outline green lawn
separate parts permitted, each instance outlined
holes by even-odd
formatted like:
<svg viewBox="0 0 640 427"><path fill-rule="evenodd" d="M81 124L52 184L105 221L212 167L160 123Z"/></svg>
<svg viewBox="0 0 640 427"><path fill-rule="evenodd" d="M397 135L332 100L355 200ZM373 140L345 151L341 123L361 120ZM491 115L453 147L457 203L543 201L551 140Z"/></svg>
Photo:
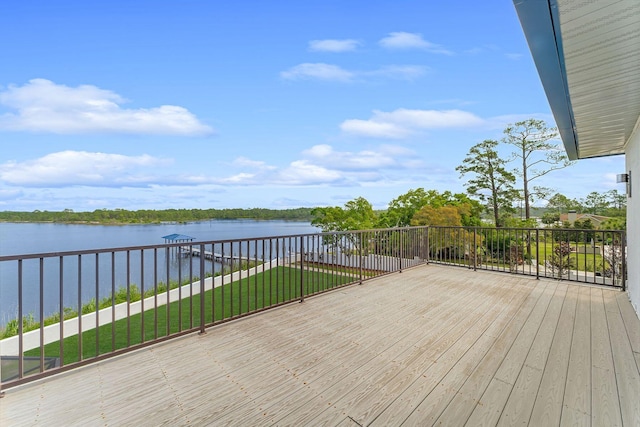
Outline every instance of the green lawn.
<svg viewBox="0 0 640 427"><path fill-rule="evenodd" d="M132 346L151 340L200 326L200 294L190 298L186 295L182 300L141 313L82 333L81 340L76 336L65 338L62 343L65 365L79 361L80 347L83 360ZM205 292L204 297L205 325L239 316L267 307L300 298L301 269L286 267L278 267L267 271ZM304 284L305 296L333 288L357 280L357 274L332 274L322 271L304 271ZM59 357L61 352L60 341L45 345L45 357ZM40 348L25 352L25 356L40 356Z"/></svg>
<svg viewBox="0 0 640 427"><path fill-rule="evenodd" d="M583 253L572 252L570 257L573 261L573 268L578 270L591 272L603 270L603 266L607 267L608 265L601 254L601 249L594 254L590 253L585 254ZM538 261L543 265L545 258L550 259L553 253L553 248L558 247L557 243L541 243L539 245L539 256ZM570 242L571 247L585 247L584 243L577 243ZM533 257L535 257L535 246L532 246ZM586 244L587 251L591 248L590 244ZM602 247L600 243L600 248Z"/></svg>
<svg viewBox="0 0 640 427"><path fill-rule="evenodd" d="M585 254L583 253L572 252L570 257L573 261L572 265L572 269L577 269L581 271L589 271L587 272L601 271L610 265L604 260L600 250L594 254L590 253ZM536 253L536 246L533 242L531 246L532 257L537 258L539 265L545 265L545 260L549 260L553 254L553 250L559 244L548 242L549 243L541 242L540 241L537 254ZM501 258L496 258L490 259L487 255L478 266L483 265L491 266L508 269L510 265ZM468 266L472 265L472 261L445 257L443 259L433 258L434 262L441 262ZM584 243L571 243L571 247L585 247ZM589 243L586 245L587 251L591 247Z"/></svg>

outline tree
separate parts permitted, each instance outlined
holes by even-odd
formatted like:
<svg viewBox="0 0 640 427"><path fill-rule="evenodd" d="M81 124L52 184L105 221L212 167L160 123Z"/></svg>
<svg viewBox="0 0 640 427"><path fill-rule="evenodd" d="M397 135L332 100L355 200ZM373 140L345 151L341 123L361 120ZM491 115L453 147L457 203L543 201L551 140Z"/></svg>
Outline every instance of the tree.
<svg viewBox="0 0 640 427"><path fill-rule="evenodd" d="M415 214L426 206L437 208L448 206L455 206L461 217L461 225L466 226L476 226L481 224L481 215L484 207L476 200L470 199L465 193L459 193L453 194L449 191L445 191L441 194L436 190L429 190L425 191L422 187L414 190L410 190L406 193L392 200L386 212L380 216L379 223L379 227L402 227L411 225Z"/></svg>
<svg viewBox="0 0 640 427"><path fill-rule="evenodd" d="M560 219L560 214L557 212L545 212L542 216L542 220L541 218L542 223L543 223L547 225L552 225L559 221Z"/></svg>
<svg viewBox="0 0 640 427"><path fill-rule="evenodd" d="M615 218L610 218L605 221L598 227L602 230L626 230L626 217L619 217Z"/></svg>
<svg viewBox="0 0 640 427"><path fill-rule="evenodd" d="M345 231L352 230L367 230L373 228L377 218L371 204L364 197L359 197L346 203L344 207L324 207L316 208L311 211L313 218L311 224L320 227L323 232Z"/></svg>
<svg viewBox="0 0 640 427"><path fill-rule="evenodd" d="M444 205L451 205L456 207L461 217L461 226L479 226L482 224L481 215L485 208L481 203L476 200L469 198L465 193L458 193L452 194L448 191L444 191L442 196L447 198L448 203Z"/></svg>
<svg viewBox="0 0 640 427"><path fill-rule="evenodd" d="M583 231L579 233L575 233L571 240L575 240L577 242L584 242L588 243L594 239L595 235L593 232ZM573 228L583 230L594 230L595 228L590 218L586 218L583 220L576 220L573 225Z"/></svg>
<svg viewBox="0 0 640 427"><path fill-rule="evenodd" d="M496 149L498 142L494 140L486 140L472 147L461 165L456 168L462 176L473 173L474 177L465 183L469 195L477 197L488 204L489 209L493 215L496 227L502 226L502 218L504 213L513 211L512 202L519 195L513 187L515 183L515 176L505 168L506 161L500 157Z"/></svg>
<svg viewBox="0 0 640 427"><path fill-rule="evenodd" d="M582 202L587 212L591 213L596 215L602 213L602 211L609 207L609 202L605 194L602 194L594 191L588 194Z"/></svg>
<svg viewBox="0 0 640 427"><path fill-rule="evenodd" d="M313 225L319 226L323 232L349 231L360 230L368 230L372 229L377 221L377 217L370 203L364 197L359 197L346 203L344 207L322 207L313 209L311 213L314 217L311 223ZM361 251L365 243L363 233L346 233L341 235L329 235L323 236L323 242L327 245L339 248L346 254L350 255L351 251L354 247Z"/></svg>
<svg viewBox="0 0 640 427"><path fill-rule="evenodd" d="M411 225L415 226L426 225L446 226L453 227L460 226L462 225L461 216L457 207L451 206L444 206L436 208L429 206L424 206L414 215L411 221Z"/></svg>
<svg viewBox="0 0 640 427"><path fill-rule="evenodd" d="M434 190L426 191L422 188L412 189L406 193L397 197L390 202L387 211L380 217L380 225L383 227L402 227L410 225L411 220L415 213L420 210L423 206L427 205L431 199L433 199L438 192Z"/></svg>
<svg viewBox="0 0 640 427"><path fill-rule="evenodd" d="M582 207L580 203L574 199L570 199L564 195L557 193L548 199L547 208L560 212L565 212L571 210L581 211Z"/></svg>
<svg viewBox="0 0 640 427"><path fill-rule="evenodd" d="M623 209L627 203L627 199L626 195L619 192L615 189L609 190L606 194L606 196L609 200L610 204L616 209Z"/></svg>
<svg viewBox="0 0 640 427"><path fill-rule="evenodd" d="M515 170L517 175L521 177L522 181L523 196L525 207L525 218L530 219L530 206L533 201L534 194L530 188L530 182L555 170L564 168L572 164L562 150L556 145L548 142L558 136L557 128L548 128L543 120L528 119L507 126L504 131L505 136L502 141L517 148L512 154L514 160L519 160L521 166Z"/></svg>

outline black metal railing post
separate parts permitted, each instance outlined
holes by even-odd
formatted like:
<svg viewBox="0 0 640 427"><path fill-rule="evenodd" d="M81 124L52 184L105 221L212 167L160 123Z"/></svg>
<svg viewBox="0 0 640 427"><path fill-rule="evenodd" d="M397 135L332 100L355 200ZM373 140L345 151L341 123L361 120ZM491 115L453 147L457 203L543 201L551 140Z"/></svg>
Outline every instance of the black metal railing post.
<svg viewBox="0 0 640 427"><path fill-rule="evenodd" d="M359 254L359 284L362 285L363 281L363 249L364 243L366 240L366 232L362 231L364 232L360 232L359 246L358 250Z"/></svg>
<svg viewBox="0 0 640 427"><path fill-rule="evenodd" d="M477 272L477 227L473 227L473 249L472 253L473 259L473 270Z"/></svg>
<svg viewBox="0 0 640 427"><path fill-rule="evenodd" d="M536 256L535 260L536 266L536 279L539 280L540 278L540 272L539 251L540 242L539 237L539 229L536 229Z"/></svg>
<svg viewBox="0 0 640 427"><path fill-rule="evenodd" d="M626 291L626 273L627 269L626 250L626 234L625 230L620 232L621 256L621 272L620 270L621 279L622 291Z"/></svg>
<svg viewBox="0 0 640 427"><path fill-rule="evenodd" d="M200 327L199 334L206 334L205 327L205 244L200 244L200 303ZM169 304L169 293L167 293L167 304ZM212 293L214 287L212 281Z"/></svg>
<svg viewBox="0 0 640 427"><path fill-rule="evenodd" d="M428 225L425 230L426 250L426 264L429 264L430 262L430 228Z"/></svg>
<svg viewBox="0 0 640 427"><path fill-rule="evenodd" d="M300 235L300 303L303 303L304 301L305 292L304 287L304 277L305 279L304 270L304 237Z"/></svg>
<svg viewBox="0 0 640 427"><path fill-rule="evenodd" d="M399 235L399 246L400 244L399 251L399 272L402 273L402 269L403 249L403 233L401 229L400 228Z"/></svg>

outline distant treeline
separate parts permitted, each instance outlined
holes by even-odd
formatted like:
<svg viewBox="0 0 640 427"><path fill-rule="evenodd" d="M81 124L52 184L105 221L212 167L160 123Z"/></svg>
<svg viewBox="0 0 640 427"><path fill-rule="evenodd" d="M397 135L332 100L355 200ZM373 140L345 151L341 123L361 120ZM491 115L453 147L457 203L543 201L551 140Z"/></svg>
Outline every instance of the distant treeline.
<svg viewBox="0 0 640 427"><path fill-rule="evenodd" d="M15 212L11 211L0 212L0 221L9 222L49 222L72 223L121 224L144 224L166 222L184 222L201 221L213 219L236 219L309 221L313 218L311 214L312 208L302 208L277 210L258 208L250 209L178 209L156 210L137 210L133 211L122 209L109 210L103 209L90 212L75 212L69 208L59 212L51 211Z"/></svg>

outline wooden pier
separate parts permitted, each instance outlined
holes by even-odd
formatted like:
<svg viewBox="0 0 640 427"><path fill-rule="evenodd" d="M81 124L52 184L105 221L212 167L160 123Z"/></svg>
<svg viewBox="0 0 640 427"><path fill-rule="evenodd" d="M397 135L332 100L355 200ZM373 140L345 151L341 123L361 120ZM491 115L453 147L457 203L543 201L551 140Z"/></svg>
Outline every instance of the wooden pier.
<svg viewBox="0 0 640 427"><path fill-rule="evenodd" d="M209 251L204 250L204 256L199 247L191 246L180 246L180 253L183 254L195 257L200 257L202 256L206 259L221 263L230 263L234 261L245 261L249 262L254 261L261 263L264 261L261 259L253 258L248 256L230 255L224 255L220 253L216 253Z"/></svg>

